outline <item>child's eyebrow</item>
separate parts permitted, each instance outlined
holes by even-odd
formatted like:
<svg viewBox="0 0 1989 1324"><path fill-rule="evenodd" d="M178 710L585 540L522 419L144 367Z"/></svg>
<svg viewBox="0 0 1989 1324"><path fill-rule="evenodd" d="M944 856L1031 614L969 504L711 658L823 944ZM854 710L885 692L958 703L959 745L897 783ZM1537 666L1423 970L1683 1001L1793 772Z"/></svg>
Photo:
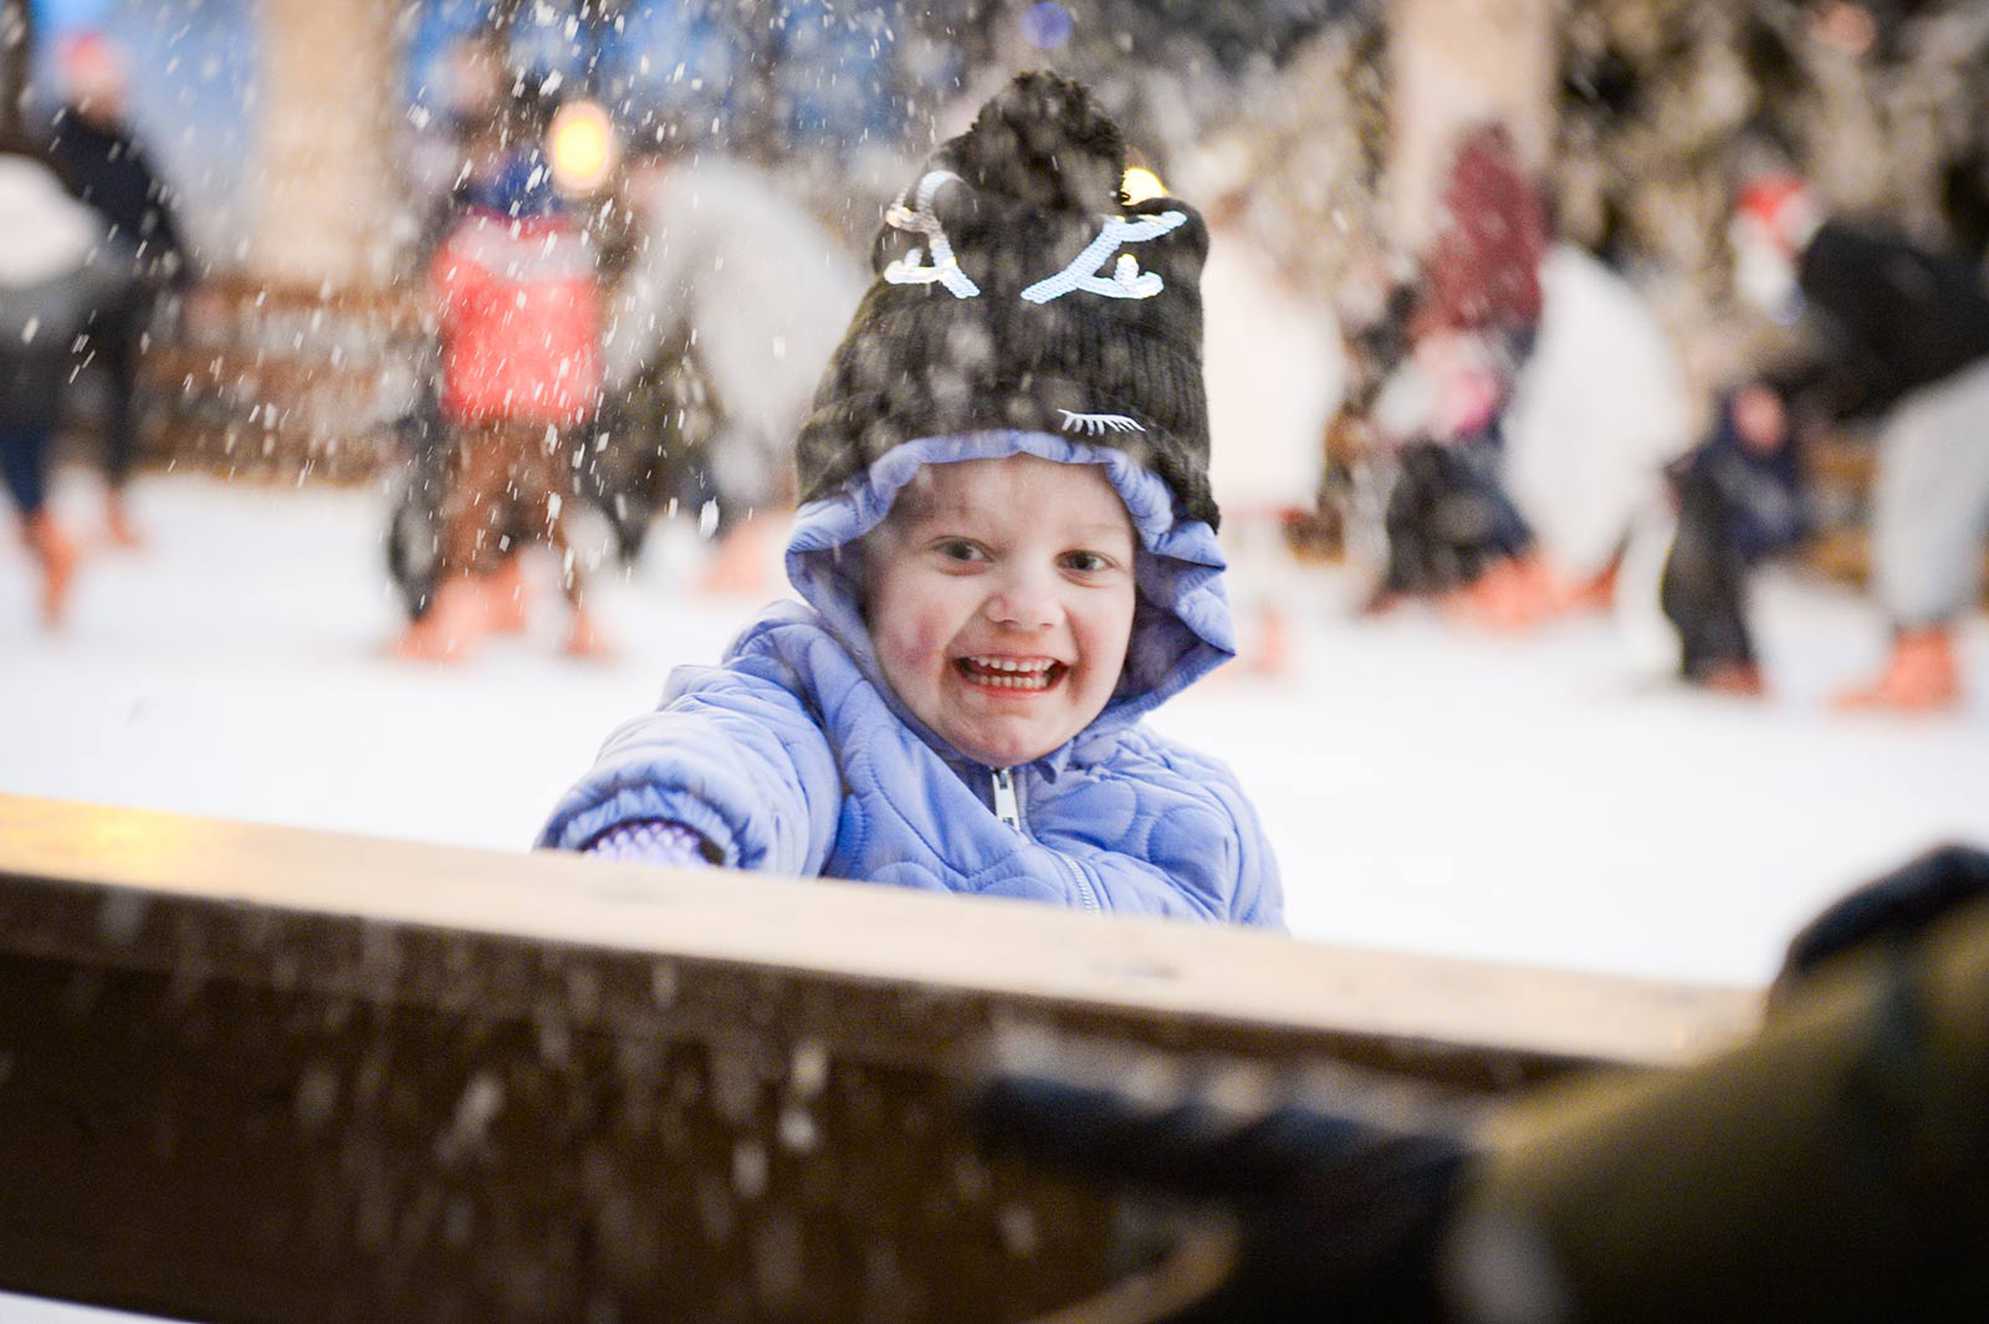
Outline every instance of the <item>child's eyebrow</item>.
<svg viewBox="0 0 1989 1324"><path fill-rule="evenodd" d="M978 517L979 513L974 506L963 502L939 500L923 495L919 499L908 501L901 500L892 512L907 527L921 527L935 523L970 523Z"/></svg>

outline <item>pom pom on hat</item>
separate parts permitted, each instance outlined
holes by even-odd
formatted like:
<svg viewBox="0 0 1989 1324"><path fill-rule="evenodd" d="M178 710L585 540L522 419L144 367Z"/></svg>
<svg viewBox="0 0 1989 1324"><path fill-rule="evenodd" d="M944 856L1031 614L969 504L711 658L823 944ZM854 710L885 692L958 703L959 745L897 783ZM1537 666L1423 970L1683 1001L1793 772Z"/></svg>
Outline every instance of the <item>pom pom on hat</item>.
<svg viewBox="0 0 1989 1324"><path fill-rule="evenodd" d="M1006 195L1038 208L1093 214L1117 210L1126 157L1125 143L1118 127L1102 113L1082 86L1050 72L1021 74L982 107L969 130L948 143L942 153L955 170L975 188Z"/></svg>

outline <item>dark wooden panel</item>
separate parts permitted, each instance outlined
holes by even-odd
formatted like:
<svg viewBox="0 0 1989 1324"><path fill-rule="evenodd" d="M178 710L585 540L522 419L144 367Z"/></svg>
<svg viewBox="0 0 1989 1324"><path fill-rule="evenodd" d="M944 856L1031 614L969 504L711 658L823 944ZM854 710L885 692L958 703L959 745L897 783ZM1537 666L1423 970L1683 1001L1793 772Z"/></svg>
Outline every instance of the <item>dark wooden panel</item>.
<svg viewBox="0 0 1989 1324"><path fill-rule="evenodd" d="M1557 1073L1573 1055L1158 1008L1139 999L865 974L862 951L809 968L769 933L764 958L737 932L719 957L692 884L664 881L644 910L682 929L678 941L633 946L506 931L503 877L539 878L547 920L591 903L561 886L592 861L488 856L254 828L202 833L216 824L0 799L0 1288L193 1318L275 1320L1020 1319L1081 1296L1115 1276L1128 1218L1100 1197L977 1155L962 1128L960 1079L991 1028L1024 1026L1292 1068L1349 1059L1467 1093L1496 1090ZM490 868L493 915L485 931L296 901L314 847L371 869L355 896L447 887L441 862ZM1123 927L1019 906L954 910L913 905L907 931L872 923L877 969L892 969L894 944L930 941L918 925L987 914L1040 928L1045 945L1094 942L1103 967L1123 979ZM174 875L247 888L248 860L268 872L266 905L162 883ZM795 887L812 904L872 906L876 890ZM770 922L750 892L736 909L740 924ZM154 887L109 881L151 869Z"/></svg>

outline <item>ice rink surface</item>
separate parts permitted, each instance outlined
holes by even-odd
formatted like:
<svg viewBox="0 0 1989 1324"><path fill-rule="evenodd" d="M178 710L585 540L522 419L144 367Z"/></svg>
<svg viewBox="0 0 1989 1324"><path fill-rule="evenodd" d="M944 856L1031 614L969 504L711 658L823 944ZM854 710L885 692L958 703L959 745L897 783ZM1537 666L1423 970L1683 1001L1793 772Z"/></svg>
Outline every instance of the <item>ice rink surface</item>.
<svg viewBox="0 0 1989 1324"><path fill-rule="evenodd" d="M1877 665L1883 641L1877 612L1854 593L1786 573L1768 578L1754 604L1772 697L1758 704L1686 692L1639 668L1611 619L1586 617L1517 640L1469 633L1416 608L1374 621L1348 618L1332 571L1300 580L1299 664L1288 681L1221 673L1159 711L1156 726L1229 761L1254 797L1280 853L1293 932L1324 941L1692 980L1758 982L1770 976L1789 932L1817 906L1872 872L1942 838L1989 840L1989 632L1978 618L1964 636L1971 706L1952 719L1844 718L1825 711L1826 694ZM385 651L401 620L380 550L386 503L378 490L294 489L171 475L141 477L132 498L151 545L136 555L102 548L95 487L74 473L60 483L56 505L91 544L65 634L36 630L27 555L12 537L0 549L0 791L491 848L524 850L546 812L617 721L652 707L673 664L711 661L758 603L695 595L695 533L660 527L638 572L597 575L599 614L621 649L612 663L570 662L556 650L564 617L544 562L530 636L492 642L472 664L444 669L396 662Z"/></svg>

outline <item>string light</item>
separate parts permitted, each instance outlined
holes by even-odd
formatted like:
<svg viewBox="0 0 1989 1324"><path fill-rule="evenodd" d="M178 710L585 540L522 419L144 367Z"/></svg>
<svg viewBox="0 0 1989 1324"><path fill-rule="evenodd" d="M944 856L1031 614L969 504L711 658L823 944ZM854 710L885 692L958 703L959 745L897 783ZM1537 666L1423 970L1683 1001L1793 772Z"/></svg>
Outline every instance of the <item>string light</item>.
<svg viewBox="0 0 1989 1324"><path fill-rule="evenodd" d="M604 184L619 159L619 143L608 112L596 102L577 99L562 105L556 113L548 133L547 148L555 183L561 191L570 195L582 195L594 192Z"/></svg>

